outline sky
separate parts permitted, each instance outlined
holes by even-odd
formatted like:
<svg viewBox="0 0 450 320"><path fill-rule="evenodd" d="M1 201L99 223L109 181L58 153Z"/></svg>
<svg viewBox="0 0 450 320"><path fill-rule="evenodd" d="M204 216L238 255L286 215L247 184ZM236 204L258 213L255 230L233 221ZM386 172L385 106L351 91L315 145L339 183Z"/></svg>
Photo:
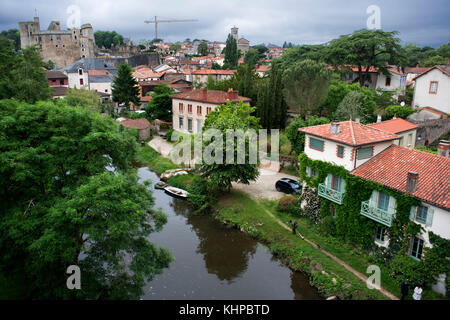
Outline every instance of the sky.
<svg viewBox="0 0 450 320"><path fill-rule="evenodd" d="M444 0L295 0L161 0L134 0L118 1L96 0L63 0L59 1L31 0L2 0L0 16L0 31L18 27L18 22L32 20L36 10L41 22L41 29L46 29L52 20L60 21L62 29L66 29L71 23L74 11L68 12L73 5L79 8L81 24L90 22L94 30L115 31L137 43L142 39L154 39L154 24L144 24L144 20L152 20L156 15L160 19L198 19L198 22L159 23L158 28L159 37L169 42L198 39L224 42L232 26L239 27L239 37L244 37L253 45L262 43L282 45L285 41L297 44L315 44L324 43L345 34L349 34L356 30L367 28L367 20L373 14L367 14L367 8L373 4L380 8L380 28L385 31L397 31L403 43L414 43L421 46L429 45L435 47L450 42L450 0Z"/></svg>

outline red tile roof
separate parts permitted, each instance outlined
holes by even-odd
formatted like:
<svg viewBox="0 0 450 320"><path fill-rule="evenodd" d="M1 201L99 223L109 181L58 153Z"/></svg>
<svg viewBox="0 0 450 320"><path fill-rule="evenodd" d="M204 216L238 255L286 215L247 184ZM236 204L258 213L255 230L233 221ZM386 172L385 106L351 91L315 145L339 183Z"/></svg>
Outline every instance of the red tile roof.
<svg viewBox="0 0 450 320"><path fill-rule="evenodd" d="M206 102L214 104L222 104L228 101L235 102L239 102L241 99L244 103L250 101L251 99L246 97L238 96L236 91L236 97L232 98L230 93L222 91L216 90L197 89L193 90L187 91L173 95L172 98L175 99L189 100Z"/></svg>
<svg viewBox="0 0 450 320"><path fill-rule="evenodd" d="M152 100L152 96L143 96L145 97L141 97L140 100L142 102L148 102Z"/></svg>
<svg viewBox="0 0 450 320"><path fill-rule="evenodd" d="M422 67L409 67L405 68L405 73L413 73L418 74L428 70L430 68Z"/></svg>
<svg viewBox="0 0 450 320"><path fill-rule="evenodd" d="M401 118L396 118L394 119L388 120L377 123L368 124L368 126L384 131L396 134L418 128L418 126L405 120Z"/></svg>
<svg viewBox="0 0 450 320"><path fill-rule="evenodd" d="M448 70L449 69L448 67L446 68L437 65L435 66L434 66L421 73L412 79L412 80L416 80L418 78L424 75L430 71L436 69L440 70L441 72L450 77L450 74Z"/></svg>
<svg viewBox="0 0 450 320"><path fill-rule="evenodd" d="M143 118L138 118L140 119L133 119L121 121L120 124L130 128L135 128L140 130L142 129L146 129L150 127L150 123L147 119Z"/></svg>
<svg viewBox="0 0 450 320"><path fill-rule="evenodd" d="M137 79L159 78L163 75L163 73L153 72L150 68L146 67L142 68L140 68L140 69L133 72L132 75Z"/></svg>
<svg viewBox="0 0 450 320"><path fill-rule="evenodd" d="M356 146L393 140L401 138L400 136L365 125L351 121L336 122L339 124L339 134L331 134L331 124L326 124L301 128L297 129L299 131L319 137L334 141L351 146Z"/></svg>
<svg viewBox="0 0 450 320"><path fill-rule="evenodd" d="M416 191L412 195L424 201L446 209L450 211L450 158L396 145L392 145L351 172L351 174L376 182L399 192L411 194L406 189L407 177L409 171L413 171L418 173L418 181Z"/></svg>
<svg viewBox="0 0 450 320"><path fill-rule="evenodd" d="M194 75L207 75L211 74L222 75L232 75L237 71L235 70L224 70L206 69L202 69L193 72Z"/></svg>
<svg viewBox="0 0 450 320"><path fill-rule="evenodd" d="M108 75L111 73L107 70L88 70L88 75L93 76L101 76Z"/></svg>

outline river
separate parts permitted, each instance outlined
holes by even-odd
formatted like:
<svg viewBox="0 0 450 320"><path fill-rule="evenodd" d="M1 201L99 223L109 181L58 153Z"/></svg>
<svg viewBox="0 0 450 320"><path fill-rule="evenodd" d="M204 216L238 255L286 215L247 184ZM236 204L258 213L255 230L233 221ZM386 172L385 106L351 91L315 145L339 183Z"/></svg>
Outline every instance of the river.
<svg viewBox="0 0 450 320"><path fill-rule="evenodd" d="M310 285L307 278L304 274L292 271L271 254L268 248L248 235L232 228L228 228L211 216L193 214L186 201L172 198L161 190L152 190L155 200L155 208L159 208L168 215L168 221L161 232L151 234L149 240L155 244L169 249L175 257L169 268L163 270L163 274L157 276L144 287L143 300L156 299L247 299L251 300L278 299L322 299L315 288ZM151 180L153 189L153 184L159 180L158 176L146 168L139 168L138 173L141 180Z"/></svg>

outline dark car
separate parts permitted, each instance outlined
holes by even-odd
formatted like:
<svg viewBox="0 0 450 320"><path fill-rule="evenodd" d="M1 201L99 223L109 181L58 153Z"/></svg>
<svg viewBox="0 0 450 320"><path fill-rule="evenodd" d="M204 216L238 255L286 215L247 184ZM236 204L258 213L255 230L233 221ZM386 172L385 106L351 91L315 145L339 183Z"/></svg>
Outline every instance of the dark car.
<svg viewBox="0 0 450 320"><path fill-rule="evenodd" d="M296 194L300 193L300 189L301 187L298 182L292 179L286 178L282 178L276 182L275 187L277 191L286 193L291 194L293 193Z"/></svg>

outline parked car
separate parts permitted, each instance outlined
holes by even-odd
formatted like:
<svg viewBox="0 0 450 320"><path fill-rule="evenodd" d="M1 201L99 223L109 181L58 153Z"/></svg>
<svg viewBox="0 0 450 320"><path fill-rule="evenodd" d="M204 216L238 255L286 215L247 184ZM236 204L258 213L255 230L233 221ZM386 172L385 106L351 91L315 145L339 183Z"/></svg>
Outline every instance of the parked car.
<svg viewBox="0 0 450 320"><path fill-rule="evenodd" d="M277 191L286 193L291 194L293 193L296 194L300 193L300 189L301 187L298 182L292 179L288 178L282 178L276 182L275 187Z"/></svg>

